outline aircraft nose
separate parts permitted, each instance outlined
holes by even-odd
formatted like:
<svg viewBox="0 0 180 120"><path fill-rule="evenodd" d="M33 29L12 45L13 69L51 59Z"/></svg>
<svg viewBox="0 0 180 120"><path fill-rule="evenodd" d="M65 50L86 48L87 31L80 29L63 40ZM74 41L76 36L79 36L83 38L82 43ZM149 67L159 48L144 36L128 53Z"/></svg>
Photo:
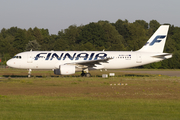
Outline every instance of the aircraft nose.
<svg viewBox="0 0 180 120"><path fill-rule="evenodd" d="M6 64L10 67L12 67L13 63L11 59L7 61Z"/></svg>

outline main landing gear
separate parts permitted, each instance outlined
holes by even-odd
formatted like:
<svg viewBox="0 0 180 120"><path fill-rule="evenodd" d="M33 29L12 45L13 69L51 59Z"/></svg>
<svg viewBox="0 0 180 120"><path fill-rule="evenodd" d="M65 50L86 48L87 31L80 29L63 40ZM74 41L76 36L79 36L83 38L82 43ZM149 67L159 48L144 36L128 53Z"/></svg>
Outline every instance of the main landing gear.
<svg viewBox="0 0 180 120"><path fill-rule="evenodd" d="M91 75L88 71L88 69L84 69L86 70L82 70L81 76L84 77L91 77Z"/></svg>

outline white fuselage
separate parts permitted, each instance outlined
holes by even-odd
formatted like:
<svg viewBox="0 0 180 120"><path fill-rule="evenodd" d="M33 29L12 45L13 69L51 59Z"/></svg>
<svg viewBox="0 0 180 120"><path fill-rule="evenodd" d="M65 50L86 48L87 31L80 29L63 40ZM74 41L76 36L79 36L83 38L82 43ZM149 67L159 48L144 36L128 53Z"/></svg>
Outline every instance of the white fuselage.
<svg viewBox="0 0 180 120"><path fill-rule="evenodd" d="M160 61L165 59L167 58L160 58L154 57L152 56L159 55L159 53L151 53L145 52L147 53L142 52L134 51L136 52L126 51L77 51L31 51L29 52L23 52L18 54L7 62L8 66L16 68L27 69L55 69L59 68L59 65L69 64L73 64L81 62L86 62L98 59L111 58L108 62L103 62L100 64L95 64L95 66L88 69L116 69L129 68L143 65L151 63ZM162 53L160 54L164 54L166 53Z"/></svg>

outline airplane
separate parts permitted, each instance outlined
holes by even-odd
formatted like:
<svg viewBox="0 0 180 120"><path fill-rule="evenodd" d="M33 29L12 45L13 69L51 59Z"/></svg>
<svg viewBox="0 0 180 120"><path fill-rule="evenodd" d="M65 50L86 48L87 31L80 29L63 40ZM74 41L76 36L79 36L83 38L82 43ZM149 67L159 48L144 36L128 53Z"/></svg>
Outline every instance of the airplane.
<svg viewBox="0 0 180 120"><path fill-rule="evenodd" d="M81 51L28 51L19 53L9 60L8 59L7 64L9 67L23 69L28 69L29 71L29 76L30 76L32 69L52 69L56 75L69 75L74 74L78 71L82 71L81 75L87 77L91 76L91 75L88 70L96 70L101 69L99 70L106 69L104 70L111 69L121 69L134 67L141 66L147 64L161 61L172 57L172 53L163 53L164 48L169 28L169 25L161 25L142 48L136 51Z"/></svg>

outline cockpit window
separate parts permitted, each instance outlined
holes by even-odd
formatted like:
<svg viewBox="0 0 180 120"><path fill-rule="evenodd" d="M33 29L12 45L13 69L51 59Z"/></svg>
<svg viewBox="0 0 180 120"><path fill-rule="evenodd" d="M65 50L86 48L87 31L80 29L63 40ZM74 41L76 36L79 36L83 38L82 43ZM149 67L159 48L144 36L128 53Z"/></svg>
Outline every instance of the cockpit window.
<svg viewBox="0 0 180 120"><path fill-rule="evenodd" d="M19 59L23 58L20 56L14 56L13 58Z"/></svg>

